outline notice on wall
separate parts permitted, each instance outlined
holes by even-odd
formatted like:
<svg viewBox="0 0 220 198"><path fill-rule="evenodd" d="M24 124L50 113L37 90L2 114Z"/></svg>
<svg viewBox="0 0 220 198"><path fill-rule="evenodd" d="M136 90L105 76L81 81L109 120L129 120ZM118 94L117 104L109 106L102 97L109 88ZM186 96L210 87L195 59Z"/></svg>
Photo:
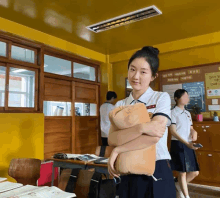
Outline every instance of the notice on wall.
<svg viewBox="0 0 220 198"><path fill-rule="evenodd" d="M174 98L174 92L178 89L182 89L182 84L173 84L169 85L163 85L162 90L163 88L163 92L167 92L170 96L171 100L171 105L172 107L176 104Z"/></svg>
<svg viewBox="0 0 220 198"><path fill-rule="evenodd" d="M187 90L188 93L190 97L190 101L188 105L187 104L187 108L190 112L191 111L193 106L196 105L200 107L201 107L201 111L204 112L206 111L205 100L205 95L204 82L195 82L193 83L187 83L183 84L183 89Z"/></svg>
<svg viewBox="0 0 220 198"><path fill-rule="evenodd" d="M219 111L220 109L220 105L208 105L209 112L210 111L217 111L215 110Z"/></svg>
<svg viewBox="0 0 220 198"><path fill-rule="evenodd" d="M212 99L212 105L218 105L218 99Z"/></svg>
<svg viewBox="0 0 220 198"><path fill-rule="evenodd" d="M206 73L205 76L206 83L207 97L208 99L213 98L220 98L220 72L215 72L213 73Z"/></svg>

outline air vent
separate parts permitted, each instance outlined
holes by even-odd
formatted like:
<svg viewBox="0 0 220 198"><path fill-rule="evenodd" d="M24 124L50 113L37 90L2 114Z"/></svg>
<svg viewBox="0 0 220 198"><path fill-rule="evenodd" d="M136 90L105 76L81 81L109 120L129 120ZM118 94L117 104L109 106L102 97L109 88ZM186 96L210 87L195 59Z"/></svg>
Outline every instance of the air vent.
<svg viewBox="0 0 220 198"><path fill-rule="evenodd" d="M132 23L138 21L152 17L159 15L163 14L162 13L155 5L148 7L132 12L116 17L108 20L104 21L88 26L86 28L96 33L103 31L104 31L118 27Z"/></svg>

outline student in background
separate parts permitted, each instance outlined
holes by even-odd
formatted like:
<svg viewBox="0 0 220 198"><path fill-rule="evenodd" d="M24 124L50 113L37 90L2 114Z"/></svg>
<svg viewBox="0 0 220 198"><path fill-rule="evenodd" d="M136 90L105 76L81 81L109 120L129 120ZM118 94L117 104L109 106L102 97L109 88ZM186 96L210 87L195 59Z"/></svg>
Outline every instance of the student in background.
<svg viewBox="0 0 220 198"><path fill-rule="evenodd" d="M172 160L171 163L172 169L179 172L178 178L178 182L175 183L176 187L179 192L179 196L182 198L189 198L188 187L187 189L187 184L195 178L199 173L199 167L196 158L195 151L193 151L198 149L193 145L193 141L197 141L197 132L193 128L191 115L189 111L185 110L184 106L188 104L189 100L188 92L183 89L177 89L174 94L174 98L176 102L176 106L174 108L171 112L171 118L172 122L170 128L171 133L172 135L170 152Z"/></svg>
<svg viewBox="0 0 220 198"><path fill-rule="evenodd" d="M108 91L106 95L106 101L105 103L101 105L100 109L101 127L101 131L102 145L104 146L108 146L108 136L110 127L109 112L114 109L114 105L113 104L116 98L117 98L117 94L116 93L112 91Z"/></svg>
<svg viewBox="0 0 220 198"><path fill-rule="evenodd" d="M130 151L138 150L149 147L152 145L156 144L156 166L154 174L154 181L153 177L145 175L129 174L120 176L121 182L118 187L117 195L121 198L176 198L175 185L169 160L171 159L167 146L167 138L168 130L167 126L169 126L171 122L170 115L171 117L171 101L168 93L155 91L151 89L150 84L157 76L159 66L158 49L150 46L146 46L136 52L130 59L128 63L128 80L133 89L132 93L126 98L117 102L115 107L129 105L133 105L140 102L145 104L149 112L153 114L151 122L145 123L129 128L121 130L119 134L118 131L110 132L109 137L109 142L110 146L117 146L113 150L109 159L108 166L109 172L112 176L117 177L119 176L115 169L114 164L119 154ZM129 160L135 160L134 158Z"/></svg>

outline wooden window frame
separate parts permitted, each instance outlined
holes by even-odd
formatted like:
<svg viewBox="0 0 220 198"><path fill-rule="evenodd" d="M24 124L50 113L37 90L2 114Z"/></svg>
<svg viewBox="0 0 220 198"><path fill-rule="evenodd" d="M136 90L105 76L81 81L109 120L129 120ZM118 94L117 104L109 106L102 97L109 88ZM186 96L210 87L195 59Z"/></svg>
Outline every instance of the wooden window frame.
<svg viewBox="0 0 220 198"><path fill-rule="evenodd" d="M22 38L18 36L9 33L1 32L0 30L0 41L5 42L6 44L6 56L0 56L0 62L2 66L6 67L5 90L9 84L9 67L16 67L35 71L35 108L17 107L6 107L6 104L4 107L0 107L0 112L20 113L31 112L43 113L43 108L44 82L44 78L48 77L56 79L60 79L70 81L73 83L77 82L82 83L89 85L96 85L100 88L100 62L77 55L73 53L51 47L39 42L31 41L28 39ZM71 61L71 77L55 74L44 72L44 56L45 54L59 58ZM73 78L74 72L74 62L95 68L95 73L96 77L95 81L86 80L78 78ZM14 59L11 58L11 53L12 45L26 49L33 50L35 55L34 63L27 62ZM5 91L6 96L8 96ZM8 100L7 103L8 106Z"/></svg>
<svg viewBox="0 0 220 198"><path fill-rule="evenodd" d="M51 56L57 58L64 59L62 60L70 61L71 63L71 76L62 75L48 72L43 72L47 75L45 76L51 77L49 76L54 75L67 78L72 79L73 74L72 70L72 60L63 56L64 55L54 55L48 52L46 52L42 55L45 56L46 55ZM44 59L45 61L45 58Z"/></svg>
<svg viewBox="0 0 220 198"><path fill-rule="evenodd" d="M97 62L82 60L77 58L73 55L69 54L70 53L60 51L55 49L50 49L52 48L45 47L44 55L52 56L58 58L65 59L63 60L71 61L72 68L71 73L71 77L63 75L55 74L47 72L44 72L45 76L54 78L66 80L78 82L82 82L90 84L100 84L100 64L96 63ZM78 78L74 78L74 63L77 63L82 64L86 66L93 67L95 68L95 72L96 78L95 76L95 81L87 80Z"/></svg>
<svg viewBox="0 0 220 198"><path fill-rule="evenodd" d="M4 112L6 111L9 112L13 112L17 113L22 112L37 112L38 110L38 94L39 96L38 89L39 91L38 84L38 75L39 71L37 69L24 67L25 66L20 66L12 64L5 64L6 66L6 76L5 93L5 106L2 108L0 110ZM34 107L12 107L8 106L9 98L9 81L10 69L11 67L14 68L24 69L32 71L36 72L35 73L35 83L34 94L35 92L34 99Z"/></svg>
<svg viewBox="0 0 220 198"><path fill-rule="evenodd" d="M90 64L87 63L83 61L78 60L74 60L73 63L74 66L74 63L78 63L83 65L86 66L95 68L95 81L82 79L80 80L83 80L87 82L89 82L98 83L99 79L98 70L99 66L98 65ZM73 72L73 78L76 79L81 79L79 78L75 78L74 75L74 70L71 72ZM72 68L74 69L74 67Z"/></svg>
<svg viewBox="0 0 220 198"><path fill-rule="evenodd" d="M6 43L6 56L0 56L0 58L8 58L8 44L9 42L7 40L0 38L0 41Z"/></svg>
<svg viewBox="0 0 220 198"><path fill-rule="evenodd" d="M10 50L9 55L10 56L8 56L10 60L15 60L20 62L27 63L35 65L37 65L37 60L38 50L35 48L34 48L27 46L22 45L17 43L11 42L9 48L10 46L9 52ZM11 55L12 47L12 46L21 47L19 48L27 49L33 51L34 51L34 63L29 62L25 61L17 60L18 59L13 59Z"/></svg>
<svg viewBox="0 0 220 198"><path fill-rule="evenodd" d="M5 76L5 90L6 90L7 86L6 80L7 76L7 65L5 63L1 63L0 61L0 66L6 67L4 68L6 69ZM4 106L0 106L0 111L4 111L5 110L6 98L6 91L5 92L4 101Z"/></svg>

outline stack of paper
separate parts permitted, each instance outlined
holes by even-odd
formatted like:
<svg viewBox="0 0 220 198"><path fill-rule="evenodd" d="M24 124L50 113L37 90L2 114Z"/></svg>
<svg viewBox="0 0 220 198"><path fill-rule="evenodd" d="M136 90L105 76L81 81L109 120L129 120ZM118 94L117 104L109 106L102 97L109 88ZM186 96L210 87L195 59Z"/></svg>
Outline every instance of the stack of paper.
<svg viewBox="0 0 220 198"><path fill-rule="evenodd" d="M8 191L0 194L0 198L12 197L16 197L17 196L25 193L29 193L34 190L37 189L39 189L39 187L35 186L28 185L20 187L19 188Z"/></svg>
<svg viewBox="0 0 220 198"><path fill-rule="evenodd" d="M47 187L49 186L40 187L27 185L16 189L0 194L0 198L73 198L77 196L73 193L68 193L63 191L56 187Z"/></svg>
<svg viewBox="0 0 220 198"><path fill-rule="evenodd" d="M6 178L0 177L0 182L6 181L8 179Z"/></svg>
<svg viewBox="0 0 220 198"><path fill-rule="evenodd" d="M0 185L0 193L3 192L18 188L24 185L19 183L14 183L6 181L5 182L1 182Z"/></svg>

